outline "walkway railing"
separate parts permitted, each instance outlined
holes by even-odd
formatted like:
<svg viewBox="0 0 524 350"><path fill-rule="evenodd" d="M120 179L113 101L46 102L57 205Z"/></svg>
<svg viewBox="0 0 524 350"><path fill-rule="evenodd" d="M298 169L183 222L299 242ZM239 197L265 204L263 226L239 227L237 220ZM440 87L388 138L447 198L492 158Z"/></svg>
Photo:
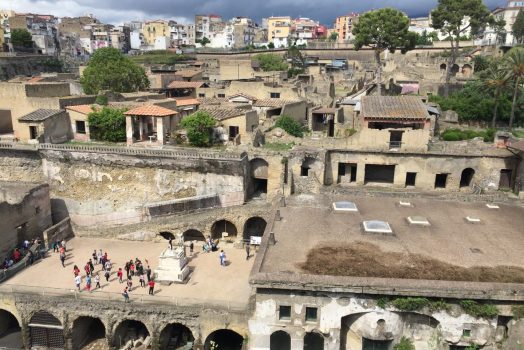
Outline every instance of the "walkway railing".
<svg viewBox="0 0 524 350"><path fill-rule="evenodd" d="M80 293L76 288L68 289L20 285L0 285L0 294L23 295L33 295L45 298L50 298L55 297L79 300L120 302L124 304L124 296L120 293L112 292L108 292L97 290L90 292L83 290ZM148 295L135 295L132 290L129 294L131 304L150 305L168 305L176 307L189 307L202 310L207 309L216 309L241 312L245 311L248 305L247 300L245 303L237 301L217 300L212 300L206 299L204 302L202 299L156 295L152 296ZM157 284L158 288L164 287Z"/></svg>
<svg viewBox="0 0 524 350"><path fill-rule="evenodd" d="M0 283L10 278L15 275L19 272L24 269L29 265L31 265L31 260L30 262L29 254L26 254L21 260L13 265L7 269L0 269ZM43 256L45 256L45 251L43 245L34 244L30 249L33 254L33 263L38 260Z"/></svg>

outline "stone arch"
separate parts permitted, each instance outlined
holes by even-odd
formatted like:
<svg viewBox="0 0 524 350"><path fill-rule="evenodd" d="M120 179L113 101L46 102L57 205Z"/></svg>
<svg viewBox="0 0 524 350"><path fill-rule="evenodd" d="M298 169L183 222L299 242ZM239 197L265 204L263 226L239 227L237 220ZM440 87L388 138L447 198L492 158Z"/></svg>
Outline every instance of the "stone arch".
<svg viewBox="0 0 524 350"><path fill-rule="evenodd" d="M447 64L445 63L440 64L440 67L439 67L441 71L446 71L447 67Z"/></svg>
<svg viewBox="0 0 524 350"><path fill-rule="evenodd" d="M210 350L213 349L211 345L213 341L217 346L218 349L233 350L241 350L243 345L244 339L241 335L234 331L229 329L220 329L214 331L208 335L205 341L204 346L204 350Z"/></svg>
<svg viewBox="0 0 524 350"><path fill-rule="evenodd" d="M314 332L309 332L304 335L304 344L303 349L306 350L323 350L324 348L324 338L321 334Z"/></svg>
<svg viewBox="0 0 524 350"><path fill-rule="evenodd" d="M175 240L176 237L175 234L169 231L162 231L158 233L160 234L159 235L163 237L163 238L167 240L171 239Z"/></svg>
<svg viewBox="0 0 524 350"><path fill-rule="evenodd" d="M263 234L267 225L267 224L266 220L262 218L257 216L258 217L252 217L247 220L244 225L243 236L244 241L249 241L250 237L253 236L259 236L259 237L263 236Z"/></svg>
<svg viewBox="0 0 524 350"><path fill-rule="evenodd" d="M8 348L10 347L23 348L22 334L21 329L21 324L17 318L13 313L9 311L4 309L0 309L0 347L4 347Z"/></svg>
<svg viewBox="0 0 524 350"><path fill-rule="evenodd" d="M451 74L452 76L456 76L456 75L460 70L460 68L458 64L454 64L451 68Z"/></svg>
<svg viewBox="0 0 524 350"><path fill-rule="evenodd" d="M235 225L231 222L227 220L224 219L216 221L212 226L211 229L211 235L213 239L218 239L222 238L222 234L223 232L227 232L228 233L228 237L236 237L238 233L238 231Z"/></svg>
<svg viewBox="0 0 524 350"><path fill-rule="evenodd" d="M30 343L30 347L38 347L64 349L65 345L64 329L60 320L49 312L41 310L33 313L33 314L29 321Z"/></svg>
<svg viewBox="0 0 524 350"><path fill-rule="evenodd" d="M94 344L94 342L99 342L102 344L106 345L106 328L103 322L99 318L88 316L80 316L73 321L72 326L72 335L73 349L80 349L87 345Z"/></svg>
<svg viewBox="0 0 524 350"><path fill-rule="evenodd" d="M462 171L460 181L460 186L461 188L466 187L470 187L471 184L475 174L475 170L471 168L467 168Z"/></svg>
<svg viewBox="0 0 524 350"><path fill-rule="evenodd" d="M280 330L273 332L270 336L270 350L291 350L291 340L290 335L286 332L282 330Z"/></svg>
<svg viewBox="0 0 524 350"><path fill-rule="evenodd" d="M300 176L307 177L310 175L310 171L315 163L316 161L316 159L311 157L306 157L302 163L301 165L301 169Z"/></svg>
<svg viewBox="0 0 524 350"><path fill-rule="evenodd" d="M151 335L147 327L143 322L136 320L126 319L115 325L113 336L113 346L120 348L124 346L131 341L136 342L137 340L144 341Z"/></svg>
<svg viewBox="0 0 524 350"><path fill-rule="evenodd" d="M160 350L177 349L184 347L188 348L194 344L195 338L191 330L186 326L182 324L178 323L170 323L164 327L164 329L160 332L159 341Z"/></svg>
<svg viewBox="0 0 524 350"><path fill-rule="evenodd" d="M200 231L196 229L189 229L183 232L183 240L186 241L205 241L205 237L204 234Z"/></svg>
<svg viewBox="0 0 524 350"><path fill-rule="evenodd" d="M253 195L255 196L267 193L268 186L269 168L269 163L265 160L261 158L255 158L250 161L250 169L251 179L253 187Z"/></svg>
<svg viewBox="0 0 524 350"><path fill-rule="evenodd" d="M461 72L464 77L470 77L472 75L473 71L473 67L469 64L464 64L461 69Z"/></svg>

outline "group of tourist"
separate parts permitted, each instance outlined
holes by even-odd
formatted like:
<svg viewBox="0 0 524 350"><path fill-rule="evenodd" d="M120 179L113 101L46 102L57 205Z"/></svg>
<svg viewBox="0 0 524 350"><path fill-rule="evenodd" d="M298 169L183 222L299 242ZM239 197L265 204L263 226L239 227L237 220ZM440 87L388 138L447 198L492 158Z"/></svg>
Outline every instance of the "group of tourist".
<svg viewBox="0 0 524 350"><path fill-rule="evenodd" d="M34 254L30 249L35 243L39 244L41 243L39 239L35 240L36 239L28 240L26 239L19 245L12 250L4 259L2 266L3 269L6 270L10 268L14 265L22 260L27 255L29 264L33 264L34 258Z"/></svg>

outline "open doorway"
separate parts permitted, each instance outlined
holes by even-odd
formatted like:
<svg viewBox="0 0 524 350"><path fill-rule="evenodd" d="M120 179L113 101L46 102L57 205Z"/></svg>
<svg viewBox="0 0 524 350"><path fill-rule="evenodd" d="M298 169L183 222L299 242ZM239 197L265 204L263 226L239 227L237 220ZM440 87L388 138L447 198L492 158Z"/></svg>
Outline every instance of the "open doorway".
<svg viewBox="0 0 524 350"><path fill-rule="evenodd" d="M338 183L351 183L356 182L357 174L357 164L355 163L339 163L338 170Z"/></svg>
<svg viewBox="0 0 524 350"><path fill-rule="evenodd" d="M512 174L512 170L510 169L502 169L500 172L500 178L499 185L499 189L506 189L506 190L511 188Z"/></svg>
<svg viewBox="0 0 524 350"><path fill-rule="evenodd" d="M448 176L449 175L445 173L443 174L437 174L435 178L435 189L440 188L446 188Z"/></svg>
<svg viewBox="0 0 524 350"><path fill-rule="evenodd" d="M367 183L371 182L372 183L382 183L393 184L394 180L395 169L395 165L384 165L366 164L365 169L365 182Z"/></svg>
<svg viewBox="0 0 524 350"><path fill-rule="evenodd" d="M416 183L416 179L417 173L415 172L408 172L406 173L406 177L405 186L408 187L415 187Z"/></svg>
<svg viewBox="0 0 524 350"><path fill-rule="evenodd" d="M0 134L8 134L13 132L12 118L11 114L11 110L4 110L0 109Z"/></svg>
<svg viewBox="0 0 524 350"><path fill-rule="evenodd" d="M470 186L474 176L475 172L472 168L467 168L462 171L460 182L460 186L461 188Z"/></svg>
<svg viewBox="0 0 524 350"><path fill-rule="evenodd" d="M390 340L373 340L365 338L363 338L362 341L362 350L391 350L392 348L392 341Z"/></svg>

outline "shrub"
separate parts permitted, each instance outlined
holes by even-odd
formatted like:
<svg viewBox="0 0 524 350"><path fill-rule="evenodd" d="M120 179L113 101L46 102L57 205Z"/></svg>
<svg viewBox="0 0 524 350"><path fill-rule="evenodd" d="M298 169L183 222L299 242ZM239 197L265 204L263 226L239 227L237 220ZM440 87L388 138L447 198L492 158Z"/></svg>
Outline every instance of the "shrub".
<svg viewBox="0 0 524 350"><path fill-rule="evenodd" d="M186 129L188 139L190 144L197 147L209 147L211 144L211 140L212 128L216 125L216 121L210 114L206 112L199 111L182 119L180 124L182 128Z"/></svg>
<svg viewBox="0 0 524 350"><path fill-rule="evenodd" d="M115 109L104 107L100 110L96 110L88 115L88 120L90 132L90 137L95 140L113 142L122 142L126 141L126 120L124 115L125 109Z"/></svg>
<svg viewBox="0 0 524 350"><path fill-rule="evenodd" d="M382 298L377 299L376 304L377 302L377 306L383 309L385 309L387 306L389 302L389 299L385 297L380 297Z"/></svg>
<svg viewBox="0 0 524 350"><path fill-rule="evenodd" d="M288 69L288 65L286 61L280 56L276 54L269 53L259 54L254 57L260 64L261 69L264 71L284 71Z"/></svg>
<svg viewBox="0 0 524 350"><path fill-rule="evenodd" d="M489 128L485 130L478 131L467 129L468 130L454 129L446 129L441 135L442 139L446 141L454 141L469 140L478 137L482 137L485 142L493 142L496 131L497 130Z"/></svg>
<svg viewBox="0 0 524 350"><path fill-rule="evenodd" d="M425 298L408 297L406 298L398 298L396 299L392 302L393 306L399 310L404 311L415 311L420 310L425 307L429 305L429 300Z"/></svg>
<svg viewBox="0 0 524 350"><path fill-rule="evenodd" d="M303 127L299 122L286 115L283 115L278 118L275 124L275 127L277 127L281 128L287 132L289 134L296 137L303 137L304 128Z"/></svg>
<svg viewBox="0 0 524 350"><path fill-rule="evenodd" d="M415 347L412 342L409 338L403 336L399 342L399 343L396 344L393 349L396 350L415 350Z"/></svg>
<svg viewBox="0 0 524 350"><path fill-rule="evenodd" d="M443 300L438 300L436 301L430 301L430 302L428 306L430 312L443 311L449 311L451 307Z"/></svg>
<svg viewBox="0 0 524 350"><path fill-rule="evenodd" d="M108 105L108 97L105 95L98 95L95 100L95 103L99 105L106 106Z"/></svg>
<svg viewBox="0 0 524 350"><path fill-rule="evenodd" d="M476 318L491 318L495 317L498 313L498 309L494 305L490 304L480 304L475 301L471 300L460 300L460 305L466 313Z"/></svg>

